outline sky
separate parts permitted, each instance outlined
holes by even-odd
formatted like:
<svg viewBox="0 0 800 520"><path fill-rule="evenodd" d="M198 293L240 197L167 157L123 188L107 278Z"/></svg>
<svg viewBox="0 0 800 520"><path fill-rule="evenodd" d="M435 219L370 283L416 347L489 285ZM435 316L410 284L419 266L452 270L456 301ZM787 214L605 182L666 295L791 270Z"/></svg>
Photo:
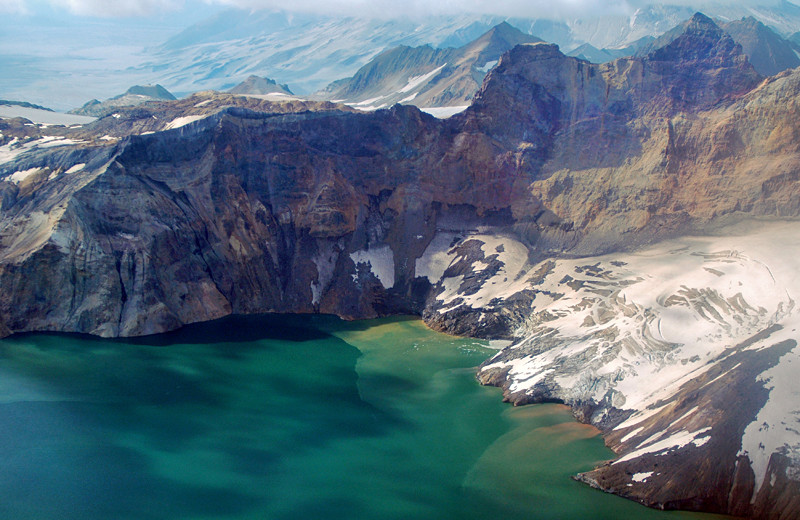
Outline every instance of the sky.
<svg viewBox="0 0 800 520"><path fill-rule="evenodd" d="M508 16L539 16L548 15L558 17L574 15L632 13L639 5L656 2L644 0L407 0L293 0L289 3L285 0L0 0L0 12L29 15L54 14L64 13L84 17L118 18L159 17L167 20L173 17L200 12L204 14L227 7L236 7L254 9L283 9L294 11L346 14L362 14L367 13L386 16L467 13L493 14ZM781 0L717 0L713 3L747 4L760 5L777 3ZM696 5L709 0L669 0L668 4L691 4Z"/></svg>

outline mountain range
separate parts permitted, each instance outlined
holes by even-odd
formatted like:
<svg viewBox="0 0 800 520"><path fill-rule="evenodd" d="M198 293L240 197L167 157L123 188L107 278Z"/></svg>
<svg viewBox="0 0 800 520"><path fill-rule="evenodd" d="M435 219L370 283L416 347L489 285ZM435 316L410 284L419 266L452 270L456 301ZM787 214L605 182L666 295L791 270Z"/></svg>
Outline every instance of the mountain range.
<svg viewBox="0 0 800 520"><path fill-rule="evenodd" d="M699 12L652 43L646 53L597 64L565 55L555 44L525 41L502 54L463 113L439 120L412 106L396 105L366 113L342 104L294 99L279 101L215 92L122 107L92 123L70 127L36 126L23 119L0 120L0 287L0 332L7 334L42 330L86 333L109 337L151 334L234 313L321 312L359 319L396 313L420 313L430 326L447 332L510 341L477 374L482 383L502 386L505 399L516 404L556 400L570 405L578 418L601 429L618 458L578 477L590 485L659 508L688 509L759 518L793 518L800 515L800 435L796 377L798 312L795 301L800 201L800 70L792 69L767 77L758 72L733 37ZM464 62L468 71L485 58Z"/></svg>
<svg viewBox="0 0 800 520"><path fill-rule="evenodd" d="M228 90L252 75L271 78L280 83L291 85L294 94L309 95L340 79L352 76L378 54L394 47L430 45L437 49L462 47L504 21L526 33L559 45L566 53L586 43L597 49L623 49L643 38L657 36L688 19L697 8L724 23L752 16L786 39L800 28L800 8L787 1L767 0L738 5L727 2L698 2L695 6L650 4L631 11L588 12L564 19L492 16L464 13L457 16L431 16L424 19L410 17L393 19L366 16L345 18L331 15L229 8L167 37L163 28L142 39L149 32L95 24L79 27L62 27L58 22L45 27L49 38L29 38L42 28L26 26L22 18L0 34L0 57L6 74L0 75L0 90L7 99L21 99L63 111L82 105L90 98L105 99L127 89L130 85L159 83L178 96L206 89ZM77 45L76 30L89 45ZM57 69L59 82L48 81ZM593 59L586 46L584 56ZM109 41L118 42L112 47L107 46Z"/></svg>
<svg viewBox="0 0 800 520"><path fill-rule="evenodd" d="M486 74L497 62L502 54L519 44L543 41L523 33L504 21L473 41L458 48L435 49L429 46L413 47L401 46L384 51L359 70L353 77L336 81L314 97L342 102L363 109L385 108L396 103L406 103L424 107L467 106L480 87Z"/></svg>

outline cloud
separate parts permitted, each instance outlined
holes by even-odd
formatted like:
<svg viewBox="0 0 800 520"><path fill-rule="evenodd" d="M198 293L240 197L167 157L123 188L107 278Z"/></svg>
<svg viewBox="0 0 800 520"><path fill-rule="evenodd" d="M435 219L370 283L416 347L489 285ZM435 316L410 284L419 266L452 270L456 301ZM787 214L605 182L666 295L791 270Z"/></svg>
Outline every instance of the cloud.
<svg viewBox="0 0 800 520"><path fill-rule="evenodd" d="M284 9L303 12L313 12L355 15L368 15L386 17L426 15L481 14L511 16L564 16L572 14L633 12L633 9L627 0L446 0L323 0L295 0L290 3L278 0L208 0L218 4L251 9Z"/></svg>
<svg viewBox="0 0 800 520"><path fill-rule="evenodd" d="M25 0L2 0L0 3L0 13L27 14L28 10L26 6Z"/></svg>
<svg viewBox="0 0 800 520"><path fill-rule="evenodd" d="M149 16L160 13L177 11L185 7L187 0L0 0L0 13L5 9L9 12L23 14L34 14L41 12L53 10L65 12L75 15L82 16L119 18L139 16Z"/></svg>
<svg viewBox="0 0 800 520"><path fill-rule="evenodd" d="M585 16L631 14L639 7L661 3L671 5L693 6L700 8L705 5L778 5L782 0L579 0L320 0L294 0L289 3L285 0L205 0L210 3L250 9L284 9L292 11L347 14L355 15L364 14L392 17L403 15L429 15L482 14L527 17L548 17L561 18L571 16Z"/></svg>
<svg viewBox="0 0 800 520"><path fill-rule="evenodd" d="M648 4L659 3L646 0L294 0L290 1L284 0L27 0L0 0L0 12L30 12L36 9L29 6L44 5L82 16L116 17L147 16L180 11L198 5L252 9L278 9L296 12L386 17L467 14L481 14L505 16L562 18L572 16L631 14L637 8ZM781 0L666 0L667 4L700 6L708 3L741 5L746 4L758 5L777 4Z"/></svg>

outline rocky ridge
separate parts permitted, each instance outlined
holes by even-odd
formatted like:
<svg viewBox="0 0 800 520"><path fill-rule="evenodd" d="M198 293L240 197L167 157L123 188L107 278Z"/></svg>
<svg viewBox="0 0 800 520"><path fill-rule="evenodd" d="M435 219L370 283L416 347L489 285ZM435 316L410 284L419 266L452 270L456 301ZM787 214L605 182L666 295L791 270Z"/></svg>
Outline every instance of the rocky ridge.
<svg viewBox="0 0 800 520"><path fill-rule="evenodd" d="M18 120L5 124L0 142L0 287L0 326L4 332L63 330L113 336L154 333L236 312L328 312L355 319L399 312L420 312L430 325L450 332L513 340L479 374L484 382L503 386L510 401L564 400L581 419L602 428L621 459L583 477L596 486L654 505L767 517L797 514L797 464L791 432L796 384L784 374L795 353L793 284L786 261L760 263L765 246L756 239L678 243L686 252L656 251L686 268L669 270L646 260L648 245L689 234L708 235L735 221L798 217L798 71L790 71L765 79L753 69L737 44L708 18L698 14L669 42L646 56L597 65L563 55L556 46L541 43L517 46L502 57L465 113L440 121L408 105L362 114L341 105L295 101L274 103L256 98L208 93L184 100L126 108L80 128L39 128ZM656 373L665 378L663 395L637 394L641 379ZM697 339L682 333L677 317L703 326ZM757 289L771 280L787 295L769 299ZM764 423L779 434L761 447L754 440ZM740 402L739 390L747 397L737 413L718 413L726 402ZM773 245L793 228L762 238ZM669 285L654 289L661 278L652 273L668 272ZM711 469L702 465L716 457L723 462ZM686 490L689 472L698 484Z"/></svg>

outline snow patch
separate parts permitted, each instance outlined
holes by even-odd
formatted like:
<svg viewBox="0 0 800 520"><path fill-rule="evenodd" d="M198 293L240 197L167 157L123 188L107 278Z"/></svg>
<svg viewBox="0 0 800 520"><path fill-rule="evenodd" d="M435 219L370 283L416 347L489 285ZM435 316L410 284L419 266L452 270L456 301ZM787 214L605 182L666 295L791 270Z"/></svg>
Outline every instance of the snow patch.
<svg viewBox="0 0 800 520"><path fill-rule="evenodd" d="M674 450L682 448L691 443L700 435L710 430L712 427L706 427L691 433L683 429L667 438L631 452L614 462L616 464L643 456L643 455L653 453L657 455L662 455Z"/></svg>
<svg viewBox="0 0 800 520"><path fill-rule="evenodd" d="M192 115L179 117L168 123L164 128L164 130L167 130L179 128L209 116L206 114L199 114L197 115Z"/></svg>
<svg viewBox="0 0 800 520"><path fill-rule="evenodd" d="M416 277L426 277L431 284L435 284L439 282L447 268L452 263L452 259L448 253L456 236L454 233L437 233L424 251L422 256L415 261L415 273Z"/></svg>
<svg viewBox="0 0 800 520"><path fill-rule="evenodd" d="M439 67L425 74L410 77L406 85L397 92L401 93L405 93L410 92L423 84L427 82L442 70L447 64L445 63Z"/></svg>
<svg viewBox="0 0 800 520"><path fill-rule="evenodd" d="M482 67L476 67L476 69L484 73L485 74L489 72L498 62L498 60L487 61Z"/></svg>
<svg viewBox="0 0 800 520"><path fill-rule="evenodd" d="M642 427L638 427L627 434L622 438L620 442L624 443L636 436L639 433L645 428Z"/></svg>
<svg viewBox="0 0 800 520"><path fill-rule="evenodd" d="M369 265L372 272L386 289L392 288L394 284L394 258L392 250L387 244L383 246L373 247L367 250L362 250L351 253L350 256L355 264L364 263Z"/></svg>
<svg viewBox="0 0 800 520"><path fill-rule="evenodd" d="M338 259L340 250L337 244L324 242L319 244L317 253L310 258L317 268L317 279L311 282L312 302L313 305L318 305L324 290L333 278L336 263Z"/></svg>
<svg viewBox="0 0 800 520"><path fill-rule="evenodd" d="M418 92L414 92L413 94L405 98L400 100L398 103L406 103L411 101L416 98L419 93Z"/></svg>
<svg viewBox="0 0 800 520"><path fill-rule="evenodd" d="M654 472L651 471L649 472L636 473L632 475L632 481L641 483L646 481L646 479L653 475Z"/></svg>
<svg viewBox="0 0 800 520"><path fill-rule="evenodd" d="M42 171L42 168L33 168L25 170L18 171L7 177L7 180L15 184L18 184L33 175L38 173Z"/></svg>
<svg viewBox="0 0 800 520"><path fill-rule="evenodd" d="M461 106L433 107L424 107L420 108L420 110L433 116L439 119L446 119L467 109L470 105L465 105Z"/></svg>
<svg viewBox="0 0 800 520"><path fill-rule="evenodd" d="M792 350L783 356L778 364L759 375L756 380L762 381L769 392L769 398L756 417L745 429L739 455L746 455L749 459L756 478L756 483L753 498L761 487L766 477L767 468L771 454L782 449L791 452L800 452L800 386L797 375L800 364L800 349L796 345ZM800 328L800 318L796 317L782 331L787 339L792 339L790 330ZM778 343L783 338L780 333L770 338L772 344Z"/></svg>

